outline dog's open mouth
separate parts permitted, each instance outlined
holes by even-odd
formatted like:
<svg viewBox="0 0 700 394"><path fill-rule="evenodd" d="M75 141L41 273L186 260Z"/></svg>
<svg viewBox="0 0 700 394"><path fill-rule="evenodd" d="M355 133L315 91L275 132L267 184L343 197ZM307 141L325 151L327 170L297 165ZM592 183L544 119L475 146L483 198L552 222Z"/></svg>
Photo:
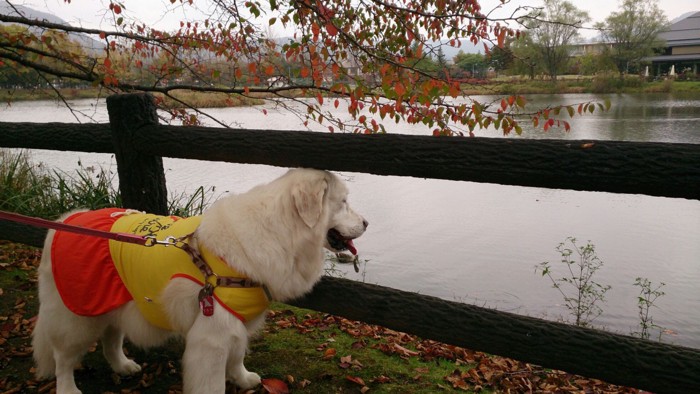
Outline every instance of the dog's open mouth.
<svg viewBox="0 0 700 394"><path fill-rule="evenodd" d="M327 239L329 246L337 251L347 250L354 255L357 255L357 250L354 245L353 240L343 237L338 231L334 229L330 229L327 234Z"/></svg>

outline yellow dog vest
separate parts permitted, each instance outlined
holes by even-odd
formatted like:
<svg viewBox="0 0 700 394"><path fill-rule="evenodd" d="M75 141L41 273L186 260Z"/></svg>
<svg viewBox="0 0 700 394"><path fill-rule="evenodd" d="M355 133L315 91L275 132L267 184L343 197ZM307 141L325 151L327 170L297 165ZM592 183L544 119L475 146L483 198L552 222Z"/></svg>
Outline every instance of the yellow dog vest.
<svg viewBox="0 0 700 394"><path fill-rule="evenodd" d="M172 246L157 245L150 247L109 240L109 251L118 273L139 309L151 324L168 330L172 329L160 302L160 295L169 281L175 278L186 278L204 286L204 275L195 265L188 254L182 250ZM111 232L128 233L139 235L153 235L160 241L169 236L180 237L193 233L201 221L200 216L181 219L176 217L160 216L149 214L125 212L112 226ZM268 308L269 301L262 287L214 287L213 296L221 306L244 322L259 316ZM234 270L218 257L206 249L200 247L200 253L216 275L245 278L242 274ZM214 278L208 278L213 285Z"/></svg>

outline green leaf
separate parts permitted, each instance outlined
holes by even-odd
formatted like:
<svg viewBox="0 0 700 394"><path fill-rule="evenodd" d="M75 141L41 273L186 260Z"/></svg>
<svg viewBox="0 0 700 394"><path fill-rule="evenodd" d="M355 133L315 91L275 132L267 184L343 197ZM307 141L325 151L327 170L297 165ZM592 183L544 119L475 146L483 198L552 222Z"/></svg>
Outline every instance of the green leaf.
<svg viewBox="0 0 700 394"><path fill-rule="evenodd" d="M566 108L568 113L571 118L573 118L575 114L575 111L573 107L571 106L567 106Z"/></svg>

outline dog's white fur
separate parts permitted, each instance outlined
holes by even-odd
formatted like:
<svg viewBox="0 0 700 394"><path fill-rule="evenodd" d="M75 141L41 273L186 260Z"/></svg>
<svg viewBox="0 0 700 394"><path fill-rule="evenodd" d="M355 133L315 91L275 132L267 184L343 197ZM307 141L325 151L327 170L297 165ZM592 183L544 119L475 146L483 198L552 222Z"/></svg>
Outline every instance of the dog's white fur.
<svg viewBox="0 0 700 394"><path fill-rule="evenodd" d="M244 389L260 384L260 375L246 370L243 363L249 337L263 325L265 314L245 324L216 304L213 316L207 317L200 312L197 298L200 286L186 279L172 279L160 296L174 331L163 330L149 324L132 301L106 314L94 317L77 316L65 307L58 293L52 273L50 250L55 231L49 231L39 269L39 290L40 310L33 336L33 346L38 378L56 376L57 394L80 393L73 376L74 369L92 344L100 338L105 357L114 371L120 374L134 374L141 370L140 365L125 356L122 347L124 336L137 346L148 347L161 345L173 336L184 336L186 345L183 357L183 384L185 393L224 393L226 380L231 380ZM243 194L226 197L214 203L203 215L201 223L194 236L197 243L205 246L250 278L267 286L274 300L282 301L298 297L308 292L322 275L324 262L323 246L332 250L326 239L327 230L334 228L345 238L352 239L362 235L368 223L347 205L347 188L338 177L328 172L308 169L294 169L269 184L258 186Z"/></svg>

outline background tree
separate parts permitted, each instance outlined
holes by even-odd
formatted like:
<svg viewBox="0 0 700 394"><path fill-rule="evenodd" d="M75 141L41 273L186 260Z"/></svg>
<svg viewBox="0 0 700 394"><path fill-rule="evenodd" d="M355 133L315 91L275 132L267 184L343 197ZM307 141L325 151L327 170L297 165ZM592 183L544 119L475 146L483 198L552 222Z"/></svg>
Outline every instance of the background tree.
<svg viewBox="0 0 700 394"><path fill-rule="evenodd" d="M480 53L464 53L463 51L459 51L457 55L453 58L454 66L464 74L470 77L481 77L486 64L485 56Z"/></svg>
<svg viewBox="0 0 700 394"><path fill-rule="evenodd" d="M512 40L507 40L504 46L501 47L497 46L493 47L490 52L486 59L489 65L493 67L497 71L501 71L509 69L513 66L514 59L514 55L512 51L511 46Z"/></svg>
<svg viewBox="0 0 700 394"><path fill-rule="evenodd" d="M0 35L0 60L13 71L24 67L34 70L47 80L78 81L101 87L108 92L137 91L149 92L176 99L175 93L182 91L211 92L242 97L263 97L303 116L307 122L315 121L334 131L373 133L385 131L383 122L424 123L437 135L464 135L479 127L494 125L504 133L520 132L516 117L536 120L542 112L524 113L525 99L513 96L489 103L452 99L461 95L463 86L459 82L419 67L422 60L426 61L444 45L458 46L463 43L483 44L485 52L520 34L505 25L518 17L491 21L476 0L457 1L431 0L408 2L397 0L362 0L354 3L344 0L173 0L157 4L167 12L174 7L182 8L189 15L205 15L200 18L183 20L176 31L163 31L142 22L129 11L129 0L110 0L102 19L110 28L91 29L27 17L26 9L6 0L10 7L0 11L0 21L25 27L30 34L8 33ZM46 40L49 34L90 37L102 43L97 52L81 52ZM289 36L279 40L269 35L271 26L290 32ZM208 116L187 100L179 100L189 111ZM289 76L283 85L268 82L281 76ZM349 116L338 116L334 108L345 107ZM192 115L180 111L181 118L191 123ZM134 81L133 74L149 77Z"/></svg>
<svg viewBox="0 0 700 394"><path fill-rule="evenodd" d="M558 74L566 68L570 55L570 47L579 36L578 29L583 23L590 21L588 13L577 8L574 4L564 0L544 0L544 6L532 14L525 24L527 31L525 38L525 45L531 46L535 56L534 63L540 63L551 79L556 80Z"/></svg>
<svg viewBox="0 0 700 394"><path fill-rule="evenodd" d="M523 75L527 75L532 80L539 74L544 73L545 69L542 62L540 60L540 53L535 46L530 37L526 36L521 36L519 40L514 40L510 47L513 55L513 62L511 70L514 74Z"/></svg>
<svg viewBox="0 0 700 394"><path fill-rule="evenodd" d="M604 22L596 24L596 28L600 30L603 42L612 44L608 49L606 54L616 66L621 78L627 73L637 71L643 58L654 54L655 50L662 48L666 44L658 38L660 33L668 29L668 20L664 12L660 9L656 0L623 0L619 11L613 13L606 18Z"/></svg>
<svg viewBox="0 0 700 394"><path fill-rule="evenodd" d="M446 56L443 51L442 47L439 47L437 53L435 62L437 66L438 77L447 80L449 77L449 65Z"/></svg>

